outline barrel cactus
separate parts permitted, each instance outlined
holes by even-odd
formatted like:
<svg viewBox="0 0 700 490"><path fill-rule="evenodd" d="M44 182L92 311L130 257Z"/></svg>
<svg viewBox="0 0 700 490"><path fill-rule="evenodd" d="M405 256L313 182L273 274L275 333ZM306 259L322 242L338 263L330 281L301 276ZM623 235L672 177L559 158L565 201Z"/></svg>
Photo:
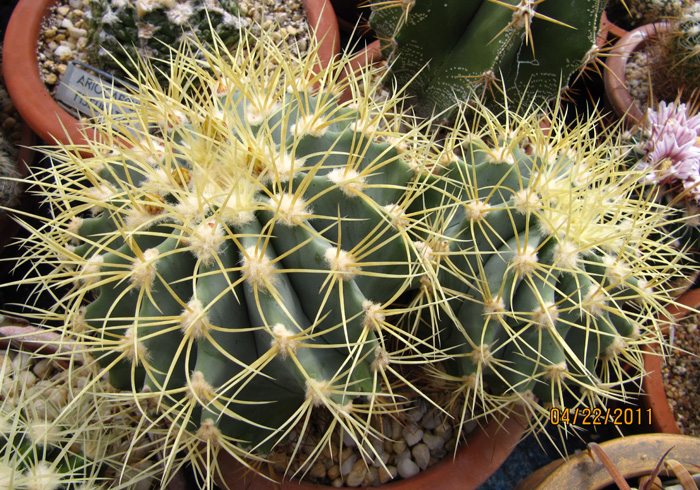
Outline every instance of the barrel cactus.
<svg viewBox="0 0 700 490"><path fill-rule="evenodd" d="M664 21L678 16L684 8L691 4L693 0L615 0L610 3L612 8L620 12L624 11L636 27L646 24Z"/></svg>
<svg viewBox="0 0 700 490"><path fill-rule="evenodd" d="M466 101L473 92L486 101L503 101L503 94L515 101L525 100L524 107L533 99L540 103L558 95L567 85L570 75L591 59L596 50L595 42L605 2L598 0L576 0L572 2L520 0L494 1L426 1L421 2L383 1L372 2L371 26L382 43L382 50L388 60L391 74L400 88L406 86L418 113L424 115L444 112L454 107L456 101Z"/></svg>
<svg viewBox="0 0 700 490"><path fill-rule="evenodd" d="M636 366L633 377L642 371L641 346L658 340L663 308L670 300L669 278L680 276L683 251L672 247L674 237L659 236L657 229L676 219L669 209L640 192L642 172L628 171L620 152L622 143L614 136L599 141L590 137L596 122L593 118L572 129L566 129L559 109L554 110L545 128L533 115L521 118L511 113L503 125L485 106L480 108L477 130L459 124L445 143L441 173L432 172L430 189L422 197L422 205L440 212L432 221L445 223L431 244L434 274L445 295L437 321L420 323L433 325L436 341L452 358L440 369L429 366L430 373L453 390L454 401L465 401L465 420L474 415L474 407L483 414L524 408L539 420L550 418L550 408L609 407L609 399L624 399L630 389L623 366Z"/></svg>
<svg viewBox="0 0 700 490"><path fill-rule="evenodd" d="M65 360L59 362L51 356L12 348L0 352L0 375L3 379L0 394L0 487L9 489L18 488L36 489L147 488L161 477L163 468L156 457L158 444L163 432L149 426L150 438L138 437L139 413L133 403L126 403L105 397L106 384L94 376L100 371L89 365L73 365L67 370ZM90 384L90 396L78 395ZM22 334L25 341L32 340L31 334Z"/></svg>
<svg viewBox="0 0 700 490"><path fill-rule="evenodd" d="M698 93L698 80L700 80L700 5L696 1L682 10L676 17L669 19L670 27L669 31L662 34L652 55L651 67L653 89L659 100L673 101L681 93L684 100L692 102Z"/></svg>
<svg viewBox="0 0 700 490"><path fill-rule="evenodd" d="M294 53L265 34L252 45L243 43L232 57L221 39L212 50L199 43L197 58L184 48L172 62L176 74L168 93L149 85L147 75L132 82L142 84L127 117L110 116L96 127L103 138L83 149L95 156L77 159L69 147L53 153L54 166L35 182L52 203L54 218L35 231L30 259L55 265L55 271L38 279L47 286L70 288L61 302L64 311L45 319L61 321L66 332L83 342L108 373L114 388L133 392L147 413L165 414L174 424L233 453L265 453L314 410L325 407L351 436L363 441L371 431L366 412L382 409L383 371L391 328L385 328L388 306L423 274L420 254L412 230L423 218L405 212L420 190L413 167L428 160L419 127L401 113L398 97L378 101L362 88L373 72L352 75L345 84L339 80L346 59L314 76L315 54L294 62ZM339 103L343 85L353 94L350 101Z"/></svg>
<svg viewBox="0 0 700 490"><path fill-rule="evenodd" d="M211 26L216 26L217 34L230 46L238 41L240 29L246 23L240 16L236 0L107 0L88 0L85 9L89 41L87 45L90 50L91 60L98 68L107 69L121 73L124 67L131 71L135 68L134 64L139 57L169 59L172 48L185 38L195 37L199 39L211 41Z"/></svg>

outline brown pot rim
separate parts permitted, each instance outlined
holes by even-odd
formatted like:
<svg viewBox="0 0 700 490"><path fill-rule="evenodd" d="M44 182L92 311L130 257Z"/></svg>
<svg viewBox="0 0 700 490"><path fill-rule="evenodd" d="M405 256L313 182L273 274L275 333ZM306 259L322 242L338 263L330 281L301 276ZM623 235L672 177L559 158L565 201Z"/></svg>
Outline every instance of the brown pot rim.
<svg viewBox="0 0 700 490"><path fill-rule="evenodd" d="M59 0L20 0L14 9L9 21L4 38L3 61L3 74L6 86L14 105L22 118L41 139L49 143L78 144L85 143L86 137L80 121L61 107L54 99L40 78L37 48L42 22L49 12L49 8Z"/></svg>
<svg viewBox="0 0 700 490"><path fill-rule="evenodd" d="M663 358L660 354L658 345L654 344L645 347L645 353L643 354L645 374L642 382L643 394L640 398L640 403L644 409L650 410L651 425L654 431L669 434L682 434L670 407L663 380L662 367ZM668 320L673 321L678 321L700 307L700 288L689 290L679 297L675 304L667 308ZM667 336L668 328L664 328L662 333Z"/></svg>
<svg viewBox="0 0 700 490"><path fill-rule="evenodd" d="M633 127L644 123L645 111L641 109L630 93L626 85L625 67L632 53L643 48L662 33L668 31L670 24L663 22L641 26L626 33L615 43L610 51L606 60L606 69L604 75L604 84L606 97L618 117L623 118L627 127Z"/></svg>
<svg viewBox="0 0 700 490"><path fill-rule="evenodd" d="M522 413L514 412L510 416L493 418L483 427L478 427L468 436L467 441L456 453L452 459L449 455L438 463L410 478L387 483L380 487L394 490L421 490L435 486L438 481L440 490L475 490L487 480L505 461L525 435L528 427L528 417ZM228 454L219 454L219 465L223 472L221 486L233 490L320 490L331 487L302 481L288 480L277 483L246 469ZM363 487L358 490L370 490L377 487Z"/></svg>

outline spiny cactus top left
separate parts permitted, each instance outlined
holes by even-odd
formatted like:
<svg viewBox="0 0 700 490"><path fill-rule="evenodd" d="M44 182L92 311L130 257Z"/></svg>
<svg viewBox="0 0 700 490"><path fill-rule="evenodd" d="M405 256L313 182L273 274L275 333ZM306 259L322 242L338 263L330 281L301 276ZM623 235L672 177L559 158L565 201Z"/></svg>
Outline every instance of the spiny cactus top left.
<svg viewBox="0 0 700 490"><path fill-rule="evenodd" d="M347 58L313 75L319 61L313 52L302 60L264 36L253 47L242 44L232 56L220 41L210 50L199 43L197 56L183 48L172 63L175 78L166 92L142 80L130 116L109 116L97 126L104 139L87 145L94 158L76 158L69 146L53 153L56 163L37 183L55 211L28 243L32 259L53 264L54 272L38 279L50 287L68 287L56 313L39 313L60 321L65 332L80 339L109 373L113 386L133 392L149 413L165 413L171 422L201 439L233 451L264 452L318 407L325 407L348 433L360 440L370 430L366 403L376 410L386 356L383 340L391 337L385 318L390 314L384 308L424 274L412 227L421 227L420 211L410 217L406 211L419 190L413 163L429 145L419 145L421 132L398 110L399 99L371 96L360 89L372 73L364 71L339 81ZM350 102L341 103L337 88L347 86L352 95Z"/></svg>
<svg viewBox="0 0 700 490"><path fill-rule="evenodd" d="M182 38L195 37L199 39L211 41L211 26L215 26L219 36L230 46L238 40L240 29L245 22L240 16L236 0L98 0L88 0L85 10L90 41L87 46L92 50L93 61L98 67L121 71L122 65L132 70L134 61L139 57L168 59L170 47L175 46Z"/></svg>

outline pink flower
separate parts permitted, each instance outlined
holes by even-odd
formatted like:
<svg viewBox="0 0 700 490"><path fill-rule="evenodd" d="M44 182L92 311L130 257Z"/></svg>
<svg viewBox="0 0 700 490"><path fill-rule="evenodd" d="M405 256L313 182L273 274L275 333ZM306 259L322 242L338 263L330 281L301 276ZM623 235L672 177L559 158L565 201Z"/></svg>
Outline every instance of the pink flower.
<svg viewBox="0 0 700 490"><path fill-rule="evenodd" d="M647 180L657 180L669 183L680 181L684 189L691 193L696 200L700 202L700 113L689 117L685 104L680 104L660 102L658 110L648 109L648 120L647 139L643 146L643 150L646 154L639 164L639 168L651 170Z"/></svg>

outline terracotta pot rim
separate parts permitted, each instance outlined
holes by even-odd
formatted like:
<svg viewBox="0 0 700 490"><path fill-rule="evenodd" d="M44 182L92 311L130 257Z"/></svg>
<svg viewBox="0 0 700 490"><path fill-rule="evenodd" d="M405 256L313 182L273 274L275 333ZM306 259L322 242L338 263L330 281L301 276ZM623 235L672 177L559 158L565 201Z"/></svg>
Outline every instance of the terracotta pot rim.
<svg viewBox="0 0 700 490"><path fill-rule="evenodd" d="M640 404L646 409L650 410L652 428L657 432L672 434L682 434L670 407L663 380L662 367L662 357L659 352L659 348L657 344L645 346L645 351L643 355L645 370L646 374L642 382L643 394L640 399ZM700 307L700 288L688 290L678 299L676 303L668 308L669 320L678 321ZM662 334L668 335L668 328L664 328Z"/></svg>
<svg viewBox="0 0 700 490"><path fill-rule="evenodd" d="M48 14L48 9L59 0L20 0L14 9L7 27L4 40L3 61L3 74L8 91L15 106L23 119L40 138L49 143L85 143L85 136L80 121L61 107L54 99L40 78L37 46L43 20Z"/></svg>
<svg viewBox="0 0 700 490"><path fill-rule="evenodd" d="M626 33L614 44L608 55L606 62L607 69L605 70L604 77L605 94L617 116L624 119L626 126L632 127L644 123L645 111L641 109L628 90L626 84L625 67L632 53L647 45L661 33L668 31L670 24L663 22L641 26Z"/></svg>

